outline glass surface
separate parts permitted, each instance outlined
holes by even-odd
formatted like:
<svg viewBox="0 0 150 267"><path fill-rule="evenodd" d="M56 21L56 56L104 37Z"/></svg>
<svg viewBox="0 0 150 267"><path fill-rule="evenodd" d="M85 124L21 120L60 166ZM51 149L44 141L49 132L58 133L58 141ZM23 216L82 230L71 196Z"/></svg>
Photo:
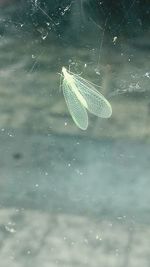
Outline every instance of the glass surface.
<svg viewBox="0 0 150 267"><path fill-rule="evenodd" d="M126 0L113 1L83 0L78 1L64 0L27 0L0 0L0 161L0 267L7 267L76 267L102 267L148 267L150 254L150 143L150 5L149 1L136 0L132 1ZM79 92L82 93L80 81L87 80L84 85L97 90L108 100L112 108L112 116L108 118L97 117L89 113L86 108L86 103L77 92L78 101L82 103L88 115L88 126L86 130L82 130L75 124L67 107L63 93L64 87L64 77L62 71L63 65L72 77L67 81L69 90L76 90L72 79L76 76Z"/></svg>

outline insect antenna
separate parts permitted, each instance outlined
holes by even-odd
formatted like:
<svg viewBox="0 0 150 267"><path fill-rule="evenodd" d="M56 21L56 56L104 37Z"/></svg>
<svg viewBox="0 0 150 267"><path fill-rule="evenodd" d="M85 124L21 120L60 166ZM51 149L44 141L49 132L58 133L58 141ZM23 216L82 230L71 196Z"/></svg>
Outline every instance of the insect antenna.
<svg viewBox="0 0 150 267"><path fill-rule="evenodd" d="M98 70L101 58L101 56L103 45L105 32L108 20L108 19L110 15L109 13L108 16L106 18L103 29L101 38L101 42L99 39L100 47L99 45L98 59L97 66L96 70Z"/></svg>

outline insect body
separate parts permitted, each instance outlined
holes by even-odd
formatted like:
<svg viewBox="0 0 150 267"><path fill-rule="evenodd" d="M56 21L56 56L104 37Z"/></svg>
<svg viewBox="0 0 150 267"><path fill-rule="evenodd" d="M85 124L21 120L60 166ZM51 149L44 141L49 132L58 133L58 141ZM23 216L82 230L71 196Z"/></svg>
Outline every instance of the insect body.
<svg viewBox="0 0 150 267"><path fill-rule="evenodd" d="M109 118L110 117L112 113L112 109L110 104L103 95L96 90L93 84L79 76L79 75L68 72L66 68L62 66L62 72L64 77L63 80L62 86L63 92L68 108L73 119L76 124L80 129L85 130L87 129L88 125L88 117L87 110L91 113L99 117L105 118Z"/></svg>

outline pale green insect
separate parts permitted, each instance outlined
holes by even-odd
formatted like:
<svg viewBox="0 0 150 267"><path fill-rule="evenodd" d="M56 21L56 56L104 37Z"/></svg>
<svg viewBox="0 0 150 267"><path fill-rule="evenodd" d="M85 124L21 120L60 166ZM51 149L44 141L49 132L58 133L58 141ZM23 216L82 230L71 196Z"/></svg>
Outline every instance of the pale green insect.
<svg viewBox="0 0 150 267"><path fill-rule="evenodd" d="M63 79L62 86L64 97L71 115L75 123L80 129L85 130L87 129L88 125L88 117L87 110L91 113L99 117L105 118L109 118L110 117L112 113L112 109L110 104L102 94L94 88L94 85L88 81L84 79L78 75L70 72L64 67L62 67Z"/></svg>

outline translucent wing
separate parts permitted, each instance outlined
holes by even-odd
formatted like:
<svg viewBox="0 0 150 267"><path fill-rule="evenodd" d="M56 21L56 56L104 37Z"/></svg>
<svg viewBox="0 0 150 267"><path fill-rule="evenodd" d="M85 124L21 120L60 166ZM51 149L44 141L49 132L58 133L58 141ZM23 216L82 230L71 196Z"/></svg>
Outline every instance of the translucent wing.
<svg viewBox="0 0 150 267"><path fill-rule="evenodd" d="M73 74L75 84L79 91L82 95L84 98L86 102L88 107L87 106L88 111L97 116L104 118L108 118L110 117L112 113L112 109L110 104L102 94L94 88L93 84L92 84L81 77L77 75Z"/></svg>
<svg viewBox="0 0 150 267"><path fill-rule="evenodd" d="M82 130L86 130L88 126L88 117L87 112L85 108L81 103L74 92L69 85L65 79L64 79L62 84L63 92L68 108L72 117L72 118L78 127L82 129Z"/></svg>

